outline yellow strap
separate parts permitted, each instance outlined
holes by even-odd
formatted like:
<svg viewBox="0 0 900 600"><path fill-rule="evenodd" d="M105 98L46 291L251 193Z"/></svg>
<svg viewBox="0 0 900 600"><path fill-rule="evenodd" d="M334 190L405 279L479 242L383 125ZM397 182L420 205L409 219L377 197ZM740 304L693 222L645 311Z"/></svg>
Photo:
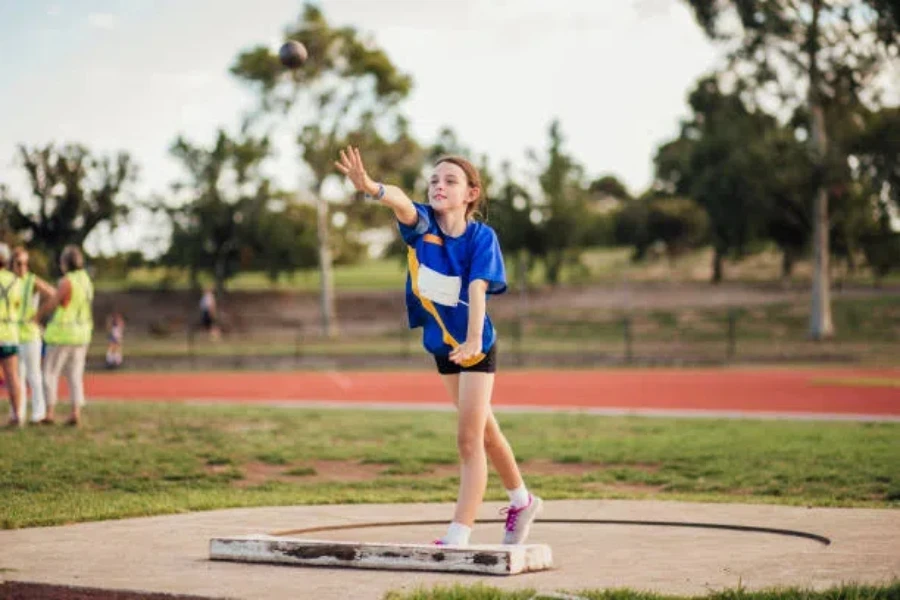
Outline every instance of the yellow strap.
<svg viewBox="0 0 900 600"><path fill-rule="evenodd" d="M435 319L442 332L442 338L445 343L455 349L461 345L452 335L446 327L441 318L436 308L431 300L420 295L417 281L418 269L419 265L414 247L408 246L408 260L410 271L412 290L421 303L424 309ZM485 355L482 351L462 363L462 367L471 367L483 360Z"/></svg>

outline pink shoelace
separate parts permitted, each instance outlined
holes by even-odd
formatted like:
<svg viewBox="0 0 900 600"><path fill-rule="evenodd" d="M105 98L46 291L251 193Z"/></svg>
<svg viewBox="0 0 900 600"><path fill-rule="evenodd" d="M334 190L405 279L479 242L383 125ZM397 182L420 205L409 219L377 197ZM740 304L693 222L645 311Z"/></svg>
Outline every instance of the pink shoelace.
<svg viewBox="0 0 900 600"><path fill-rule="evenodd" d="M519 515L520 515L523 510L530 506L531 500L530 500L528 505L518 508L511 506L500 510L500 514L506 514L506 518L505 529L507 532L511 532L515 531Z"/></svg>

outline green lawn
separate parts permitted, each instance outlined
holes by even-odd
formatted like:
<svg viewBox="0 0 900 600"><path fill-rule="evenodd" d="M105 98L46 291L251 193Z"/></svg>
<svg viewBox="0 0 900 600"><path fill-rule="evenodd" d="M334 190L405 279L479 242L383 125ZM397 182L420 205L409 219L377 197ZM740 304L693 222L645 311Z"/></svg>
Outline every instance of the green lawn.
<svg viewBox="0 0 900 600"><path fill-rule="evenodd" d="M714 591L707 595L694 597L672 596L625 589L568 591L568 597L575 599L594 600L896 600L900 599L900 581L884 586L865 586L847 585L820 591L794 588L789 588L752 592L741 589L722 591ZM409 592L391 592L385 596L385 600L547 600L567 597L561 595L539 594L530 589L507 591L481 584L469 586L436 586L432 588L424 588Z"/></svg>
<svg viewBox="0 0 900 600"><path fill-rule="evenodd" d="M10 528L243 506L379 502L453 501L456 493L455 417L450 412L301 409L251 406L195 406L171 404L97 403L88 406L85 428L37 427L0 431L0 525ZM778 503L802 505L900 507L900 423L811 422L607 417L567 414L499 414L499 419L516 451L530 486L547 498L641 498ZM488 499L506 497L493 475Z"/></svg>
<svg viewBox="0 0 900 600"><path fill-rule="evenodd" d="M395 289L403 283L406 272L405 266L398 258L368 261L352 265L339 265L334 268L335 285L338 289L346 291L359 290L376 290ZM96 283L97 290L112 291L122 291L132 289L153 289L164 287L171 289L189 289L188 271L156 268L141 268L131 270L126 277L111 279L99 274ZM313 269L295 273L293 276L284 276L274 284L263 272L250 272L240 273L229 281L228 289L235 291L283 290L314 291L319 289L319 275L317 270ZM202 279L202 283L209 283L209 279Z"/></svg>

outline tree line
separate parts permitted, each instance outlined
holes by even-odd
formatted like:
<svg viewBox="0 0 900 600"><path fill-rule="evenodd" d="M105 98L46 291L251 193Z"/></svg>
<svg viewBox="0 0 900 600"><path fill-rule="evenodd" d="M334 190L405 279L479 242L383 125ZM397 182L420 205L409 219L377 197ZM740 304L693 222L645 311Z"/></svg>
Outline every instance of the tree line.
<svg viewBox="0 0 900 600"><path fill-rule="evenodd" d="M18 147L18 160L28 177L31 198L26 204L0 184L0 235L9 241L23 241L47 258L48 266L67 243L80 244L102 222L114 227L138 207L166 216L171 230L166 250L154 264L187 270L195 286L201 274L212 277L221 291L239 270L263 271L274 281L297 270L317 268L322 272L323 331L336 333L331 265L360 261L365 251L363 232L392 226L389 214L355 196L337 204L321 198L338 149L352 143L363 148L374 178L402 185L424 201L426 168L440 154L461 153L480 164L488 198L486 220L495 227L520 282L540 263L548 283L556 284L565 266L577 265L586 247L629 245L637 261L659 250L672 262L687 250L713 246L712 282L725 279L727 259L738 259L771 242L782 252L782 276L788 278L797 260L812 254L815 270L810 327L814 339L831 336L828 265L833 258L857 269L860 256L879 277L900 266L900 237L891 226L900 211L900 108L884 103L878 78L900 52L900 8L884 1L686 0L709 38L730 45L725 64L693 83L678 135L660 145L655 155L652 186L635 196L612 174L592 178L566 146L562 123L549 123L544 150L528 152L526 169L518 169L470 151L449 128L429 143L413 138L402 105L413 88L413 79L356 28L333 26L317 6L307 4L285 36L304 41L311 57L301 70L284 70L272 49L262 45L238 52L229 71L257 93L258 102L235 133L222 127L209 145L177 135L168 150L182 167L182 177L154 198L135 198L131 190L139 168L128 152L99 157L80 144ZM272 132L293 126L308 184L301 190L278 189L263 168L273 155ZM132 266L145 261L137 251L124 258Z"/></svg>

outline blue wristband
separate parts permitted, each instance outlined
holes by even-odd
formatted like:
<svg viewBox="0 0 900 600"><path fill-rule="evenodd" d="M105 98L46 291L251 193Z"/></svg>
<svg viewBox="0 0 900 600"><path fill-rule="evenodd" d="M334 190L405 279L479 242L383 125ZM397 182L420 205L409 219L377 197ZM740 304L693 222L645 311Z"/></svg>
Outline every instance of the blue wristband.
<svg viewBox="0 0 900 600"><path fill-rule="evenodd" d="M375 197L379 201L383 199L385 195L386 191L384 185L380 183L378 185L378 191Z"/></svg>

